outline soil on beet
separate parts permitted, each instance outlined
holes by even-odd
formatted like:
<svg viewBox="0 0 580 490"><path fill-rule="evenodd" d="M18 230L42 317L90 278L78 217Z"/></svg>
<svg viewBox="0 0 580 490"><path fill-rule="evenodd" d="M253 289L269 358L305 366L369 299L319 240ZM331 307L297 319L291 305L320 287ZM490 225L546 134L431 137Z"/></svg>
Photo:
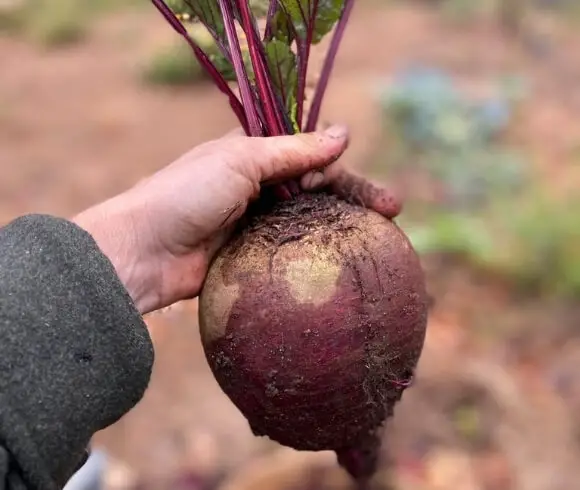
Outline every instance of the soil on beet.
<svg viewBox="0 0 580 490"><path fill-rule="evenodd" d="M380 458L380 470L371 488L499 490L568 490L578 487L580 417L578 303L517 296L499 280L477 274L461 264L438 260L426 264L429 292L436 298L415 385L407 390L395 412ZM154 48L176 38L152 8L139 11L113 13L94 23L85 42L60 50L46 50L0 33L0 169L0 223L22 214L36 211L67 216L125 189L197 144L220 136L236 126L226 101L212 86L202 85L186 89L153 89L142 84L136 71ZM422 2L394 9L374 2L358 2L323 111L324 120L346 122L352 130L351 146L343 162L353 167L369 160L381 138L380 110L373 96L377 78L388 78L409 62L434 63L453 72L467 87L486 87L488 77L516 71L531 80L535 94L524 107L512 139L531 153L539 179L556 194L579 185L580 95L580 34L559 20L546 22L544 31L557 34L552 54L532 55L513 39L505 38L491 19L460 25L447 22ZM280 453L277 444L254 436L244 418L222 392L206 363L198 332L196 302L191 301L146 318L156 343L156 363L151 385L143 401L130 414L95 438L95 446L107 448L114 461L109 471L109 488L219 490L355 490L329 456L323 485L309 478L311 466L292 451ZM308 453L308 462L327 456Z"/></svg>

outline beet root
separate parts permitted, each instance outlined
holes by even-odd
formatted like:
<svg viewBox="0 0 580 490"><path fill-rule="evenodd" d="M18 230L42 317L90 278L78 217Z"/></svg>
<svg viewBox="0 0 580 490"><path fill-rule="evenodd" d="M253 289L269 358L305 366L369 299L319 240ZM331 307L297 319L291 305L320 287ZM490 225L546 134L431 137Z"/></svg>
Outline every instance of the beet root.
<svg viewBox="0 0 580 490"><path fill-rule="evenodd" d="M427 320L427 297L420 262L409 241L396 224L374 212L325 194L299 196L293 200L276 204L267 214L258 215L223 248L212 264L200 298L200 330L205 353L213 374L223 390L247 419L254 433L299 450L336 450L341 463L356 477L355 473L372 473L376 451L377 430L392 413L394 406L411 380L423 346ZM360 453L365 461L358 461Z"/></svg>

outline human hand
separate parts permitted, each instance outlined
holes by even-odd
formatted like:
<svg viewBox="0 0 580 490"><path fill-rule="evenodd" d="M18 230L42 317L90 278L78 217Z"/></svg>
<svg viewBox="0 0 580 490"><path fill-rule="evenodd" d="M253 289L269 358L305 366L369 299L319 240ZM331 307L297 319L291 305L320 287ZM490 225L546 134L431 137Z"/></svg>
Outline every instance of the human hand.
<svg viewBox="0 0 580 490"><path fill-rule="evenodd" d="M342 198L373 209L391 219L400 213L401 203L391 192L345 170L336 161L348 146L348 133L344 127L334 126L322 132L267 138L249 138L236 131L222 138L199 146L129 190L76 216L72 221L91 233L102 250L109 258L141 313L146 313L198 295L205 279L211 259L231 233L233 223L243 215L250 201L259 196L261 185L300 177L300 186L307 191L328 187Z"/></svg>

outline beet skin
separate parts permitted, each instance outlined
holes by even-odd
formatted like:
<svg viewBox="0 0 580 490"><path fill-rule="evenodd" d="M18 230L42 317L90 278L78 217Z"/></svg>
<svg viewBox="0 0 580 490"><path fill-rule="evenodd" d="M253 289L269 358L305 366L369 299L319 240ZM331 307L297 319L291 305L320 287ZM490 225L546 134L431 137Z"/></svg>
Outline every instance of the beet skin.
<svg viewBox="0 0 580 490"><path fill-rule="evenodd" d="M226 246L214 260L200 298L200 324L202 341L209 364L220 386L247 419L255 435L266 435L282 444L301 450L336 450L341 462L356 477L357 472L372 473L368 457L357 469L357 455L371 449L376 459L377 431L392 411L412 377L423 346L427 320L427 300L423 274L418 258L409 241L397 225L374 212L323 194L302 195L291 201L279 203L267 214L257 217Z"/></svg>

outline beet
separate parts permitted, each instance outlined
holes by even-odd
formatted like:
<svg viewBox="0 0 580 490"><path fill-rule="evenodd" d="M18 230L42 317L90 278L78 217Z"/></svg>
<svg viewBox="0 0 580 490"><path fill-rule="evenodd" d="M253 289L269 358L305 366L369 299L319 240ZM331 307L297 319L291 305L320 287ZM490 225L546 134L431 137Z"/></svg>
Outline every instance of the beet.
<svg viewBox="0 0 580 490"><path fill-rule="evenodd" d="M423 346L427 317L427 297L420 262L409 241L396 224L374 212L323 194L299 196L292 200L278 203L269 212L255 216L215 258L200 297L200 324L202 341L210 367L220 386L247 419L255 435L266 435L282 444L301 450L336 450L342 463L352 472L372 473L373 469L358 468L368 460L357 462L357 450L375 452L376 431L388 417L411 379Z"/></svg>

